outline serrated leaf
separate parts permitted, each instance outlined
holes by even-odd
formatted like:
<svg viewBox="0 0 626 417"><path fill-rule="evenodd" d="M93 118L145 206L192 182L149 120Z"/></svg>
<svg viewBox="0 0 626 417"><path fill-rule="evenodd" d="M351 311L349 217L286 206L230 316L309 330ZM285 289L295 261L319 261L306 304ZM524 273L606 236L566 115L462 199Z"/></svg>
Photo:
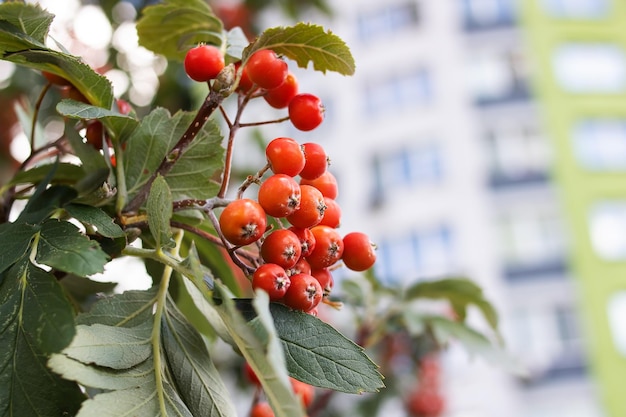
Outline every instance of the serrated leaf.
<svg viewBox="0 0 626 417"><path fill-rule="evenodd" d="M256 41L246 48L243 53L244 65L251 54L260 49L272 49L278 54L294 60L300 67L306 68L311 61L315 70L323 72L332 71L345 75L352 75L355 70L355 63L350 51L344 41L338 36L318 25L302 22L290 27L278 27L267 29L258 37Z"/></svg>
<svg viewBox="0 0 626 417"><path fill-rule="evenodd" d="M46 188L54 174L55 170L51 169L45 178L38 184L34 193L30 198L26 206L19 216L16 222L23 223L38 224L48 218L54 211L76 198L78 194L73 188L62 185L54 185Z"/></svg>
<svg viewBox="0 0 626 417"><path fill-rule="evenodd" d="M164 404L164 410L160 407L158 391L154 379L145 379L140 387L113 391L96 395L95 397L84 402L76 417L125 417L148 416L162 416L193 417L182 401L175 389L165 380L163 390Z"/></svg>
<svg viewBox="0 0 626 417"><path fill-rule="evenodd" d="M94 147L88 143L84 143L82 138L78 133L71 123L67 122L65 126L64 134L73 150L75 155L79 158L82 164L80 168L82 172L89 172L108 167L103 155Z"/></svg>
<svg viewBox="0 0 626 417"><path fill-rule="evenodd" d="M152 184L147 202L148 224L157 248L170 248L174 247L175 243L172 238L172 233L170 225L170 220L173 213L172 196L166 181L162 176L158 175Z"/></svg>
<svg viewBox="0 0 626 417"><path fill-rule="evenodd" d="M7 185L10 186L20 184L36 184L42 181L53 167L53 165L48 164L44 165L41 165L26 171L21 171L16 174ZM68 163L59 163L58 167L50 181L52 183L57 183L72 184L76 182L84 176L84 172L82 168L76 165Z"/></svg>
<svg viewBox="0 0 626 417"><path fill-rule="evenodd" d="M65 355L86 364L93 364L114 369L127 369L135 366L146 360L152 353L151 337L152 323L148 322L134 327L121 327L109 326L97 323L92 325L77 325L76 330L76 335L69 346L61 352Z"/></svg>
<svg viewBox="0 0 626 417"><path fill-rule="evenodd" d="M181 137L193 119L194 114L187 112L178 112L172 117L166 109L158 108L143 119L140 126L128 140L124 162L128 192L131 198L146 183ZM171 190L173 201L188 198L205 199L215 195L219 186L213 179L216 173L222 168L224 151L221 145L222 139L218 125L213 121L209 121L198 134L191 144L165 177Z"/></svg>
<svg viewBox="0 0 626 417"><path fill-rule="evenodd" d="M137 23L137 31L139 38L139 44L156 53L171 59L183 60L187 50L200 42L211 43L221 46L221 39L223 28L222 22L216 17L206 2L201 0L166 0L161 3L144 8L142 16Z"/></svg>
<svg viewBox="0 0 626 417"><path fill-rule="evenodd" d="M112 139L124 142L137 127L139 125L139 121L133 117L119 113L118 112L69 99L65 99L57 104L56 109L62 115L73 119L100 120L109 133Z"/></svg>
<svg viewBox="0 0 626 417"><path fill-rule="evenodd" d="M77 324L89 325L98 323L111 326L126 327L135 327L150 320L152 316L154 303L156 302L157 286L146 290L132 290L119 294L104 297L94 304L89 312L78 315L76 319Z"/></svg>
<svg viewBox="0 0 626 417"><path fill-rule="evenodd" d="M125 234L121 227L115 223L112 218L108 215L100 208L81 204L72 204L65 205L64 208L68 214L80 222L94 226L99 234L106 237L113 238L124 237Z"/></svg>
<svg viewBox="0 0 626 417"><path fill-rule="evenodd" d="M259 319L255 321L254 325L249 325L236 307L234 300L230 299L227 290L220 283L216 282L216 290L221 299L221 304L216 307L233 340L258 377L271 405L277 417L304 417L304 411L299 401L294 395L285 369L283 352L278 343L276 332L269 316L268 305L269 298L265 292L258 292L255 302Z"/></svg>
<svg viewBox="0 0 626 417"><path fill-rule="evenodd" d="M439 280L418 282L407 289L404 294L404 299L411 300L419 298L438 299L447 299L461 321L465 319L467 312L467 306L472 305L478 307L491 327L497 331L498 323L498 316L495 309L484 297L482 289L474 282L468 279L460 278L448 278Z"/></svg>
<svg viewBox="0 0 626 417"><path fill-rule="evenodd" d="M236 417L236 411L230 399L229 393L212 361L200 335L178 310L174 303L168 298L167 309L162 321L162 342L169 369L175 385L192 414L214 417Z"/></svg>
<svg viewBox="0 0 626 417"><path fill-rule="evenodd" d="M331 326L308 314L292 310L281 304L271 303L270 309L277 332L285 352L287 367L292 377L312 385L348 393L376 392L383 387L382 375L378 372L378 368L364 352L363 348L348 339Z"/></svg>
<svg viewBox="0 0 626 417"><path fill-rule="evenodd" d="M104 266L108 261L108 256L95 241L89 239L80 233L79 229L69 222L52 219L42 223L38 244L36 258L37 262L63 271L81 276L87 276L104 271Z"/></svg>
<svg viewBox="0 0 626 417"><path fill-rule="evenodd" d="M44 43L48 33L50 25L54 19L54 15L42 9L39 5L27 4L22 4L14 2L0 4L0 15L1 19L20 29L20 33L27 35L38 42Z"/></svg>
<svg viewBox="0 0 626 417"><path fill-rule="evenodd" d="M76 384L62 379L50 371L46 366L47 355L61 350L70 342L74 334L73 310L54 277L25 260L2 274L0 282L0 362L0 415L30 415L35 416L74 415L84 397Z"/></svg>
<svg viewBox="0 0 626 417"><path fill-rule="evenodd" d="M35 235L39 230L38 226L22 223L4 223L0 225L0 273L2 273L21 258L26 255L32 240Z"/></svg>
<svg viewBox="0 0 626 417"><path fill-rule="evenodd" d="M80 277L72 274L68 274L59 281L64 290L75 303L83 305L92 303L98 294L107 293L111 293L118 284L114 282L106 282L94 281L85 277Z"/></svg>

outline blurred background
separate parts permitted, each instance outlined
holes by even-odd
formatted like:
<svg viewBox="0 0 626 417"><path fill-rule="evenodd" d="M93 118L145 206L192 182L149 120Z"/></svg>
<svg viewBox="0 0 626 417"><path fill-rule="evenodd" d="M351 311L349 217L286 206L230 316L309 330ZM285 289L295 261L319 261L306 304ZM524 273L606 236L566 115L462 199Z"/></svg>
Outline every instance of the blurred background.
<svg viewBox="0 0 626 417"><path fill-rule="evenodd" d="M468 355L462 347L452 345L441 357L445 417L626 417L626 217L626 3L616 0L298 0L262 1L210 1L227 26L242 26L251 39L259 29L303 20L323 25L347 41L358 67L353 77L304 71L291 64L302 91L320 95L326 107L324 124L313 132L300 132L284 124L253 131L238 142L237 167L258 166L264 155L258 139L283 135L322 144L332 159L331 169L339 181L343 231L366 231L379 246L375 273L383 282L401 284L447 276L465 276L477 281L498 310L508 350L528 371L522 376ZM36 1L56 15L51 36L111 80L117 97L126 98L140 113L155 104L175 110L195 108L206 93L206 86L194 86L177 63L168 63L137 44L134 21L148 1L106 1L52 0ZM20 100L37 100L32 85L44 83L40 75L0 60L1 171L9 172L28 156L27 141L15 132ZM50 110L43 127L49 141L62 134L63 122ZM256 109L259 120L284 114L261 105ZM401 405L389 403L386 415L401 416Z"/></svg>

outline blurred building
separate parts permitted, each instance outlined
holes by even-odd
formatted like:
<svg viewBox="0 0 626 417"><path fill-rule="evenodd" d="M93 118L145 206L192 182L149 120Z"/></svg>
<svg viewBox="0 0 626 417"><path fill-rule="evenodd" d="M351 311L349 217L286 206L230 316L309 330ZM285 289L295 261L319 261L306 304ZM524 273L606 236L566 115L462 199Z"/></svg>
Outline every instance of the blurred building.
<svg viewBox="0 0 626 417"><path fill-rule="evenodd" d="M288 132L299 139L322 142L333 159L331 168L339 180L344 230L368 231L378 244L377 275L391 283L462 274L478 281L500 312L509 349L529 372L522 378L478 359L470 359L461 347L453 347L445 357L447 417L623 417L626 402L616 395L625 374L626 332L620 318L625 317L626 293L620 283L626 252L626 177L626 106L619 105L626 88L626 36L619 32L626 24L625 4L609 0L386 0L331 1L335 14L331 21L319 15L310 19L331 29L349 44L358 65L355 77L299 73L301 89L320 94L327 107L325 123L312 133ZM521 7L526 7L527 25L521 25ZM543 100L536 100L535 85ZM276 25L275 15L267 21Z"/></svg>

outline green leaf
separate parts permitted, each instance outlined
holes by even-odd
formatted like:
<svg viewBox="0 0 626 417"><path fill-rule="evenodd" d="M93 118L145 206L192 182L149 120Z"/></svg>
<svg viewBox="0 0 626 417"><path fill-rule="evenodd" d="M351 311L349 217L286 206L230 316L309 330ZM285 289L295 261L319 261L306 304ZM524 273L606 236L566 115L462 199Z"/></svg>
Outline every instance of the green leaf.
<svg viewBox="0 0 626 417"><path fill-rule="evenodd" d="M229 393L212 361L200 335L178 310L174 303L168 298L167 311L162 321L162 341L169 369L174 383L193 415L214 416L225 417L229 416L236 417L236 411L230 399Z"/></svg>
<svg viewBox="0 0 626 417"><path fill-rule="evenodd" d="M33 238L39 230L38 226L22 223L4 223L0 225L0 273L2 273L21 258L25 256L31 244Z"/></svg>
<svg viewBox="0 0 626 417"><path fill-rule="evenodd" d="M55 16L44 10L38 5L29 5L12 2L0 4L0 12L1 20L9 23L17 28L19 28L20 32L30 37L37 42L44 43L49 31L49 27Z"/></svg>
<svg viewBox="0 0 626 417"><path fill-rule="evenodd" d="M226 33L226 57L228 58L227 62L236 62L241 60L243 53L244 49L249 45L248 39L243 31L240 27L234 27Z"/></svg>
<svg viewBox="0 0 626 417"><path fill-rule="evenodd" d="M407 289L404 295L405 300L411 300L419 298L438 299L447 299L451 304L455 312L460 320L465 320L468 305L474 305L478 307L491 327L496 331L498 326L498 317L495 308L484 297L482 289L474 282L468 279L458 278L448 278L439 280L418 282Z"/></svg>
<svg viewBox="0 0 626 417"><path fill-rule="evenodd" d="M16 222L23 223L37 224L42 222L55 212L56 210L77 197L77 193L75 189L62 185L53 185L46 189L49 182L48 177L39 183L35 192L28 201L26 206L19 216ZM49 174L53 174L52 170Z"/></svg>
<svg viewBox="0 0 626 417"><path fill-rule="evenodd" d="M178 112L172 118L167 110L158 108L145 117L139 127L128 140L124 162L128 192L131 198L146 183L181 137L193 119L194 113ZM198 134L192 143L170 171L165 177L171 190L173 201L188 198L205 199L215 195L219 186L213 179L222 168L224 151L221 145L222 139L218 125L213 121L209 121Z"/></svg>
<svg viewBox="0 0 626 417"><path fill-rule="evenodd" d="M86 364L93 364L114 369L127 369L135 366L146 360L152 353L151 337L152 323L148 322L134 327L117 327L100 324L86 325L77 325L76 330L76 335L69 346L63 350L62 354Z"/></svg>
<svg viewBox="0 0 626 417"><path fill-rule="evenodd" d="M41 165L26 171L19 171L11 180L7 185L9 186L21 184L37 184L43 180L54 166L54 164L48 164L44 165ZM84 170L79 166L68 163L59 163L58 167L50 181L50 183L63 184L74 184L84 176Z"/></svg>
<svg viewBox="0 0 626 417"><path fill-rule="evenodd" d="M39 238L36 258L37 262L63 271L81 276L86 276L97 273L104 272L104 266L108 261L108 256L100 247L97 242L93 241L82 235L77 227L68 222L52 219L43 223Z"/></svg>
<svg viewBox="0 0 626 417"><path fill-rule="evenodd" d="M112 292L118 284L114 282L104 282L94 281L85 277L80 277L72 274L68 274L59 281L65 292L75 303L83 305L90 304L97 295L98 294L107 294Z"/></svg>
<svg viewBox="0 0 626 417"><path fill-rule="evenodd" d="M95 148L91 145L83 142L83 138L78 133L74 127L74 123L66 122L65 127L64 134L77 157L79 158L82 164L80 168L83 176L85 172L90 172L104 168L109 169L103 155Z"/></svg>
<svg viewBox="0 0 626 417"><path fill-rule="evenodd" d="M175 243L172 238L172 233L170 225L170 220L173 214L172 197L167 183L163 177L158 175L152 184L147 202L148 224L151 232L155 240L155 246L158 248L170 248L174 247Z"/></svg>
<svg viewBox="0 0 626 417"><path fill-rule="evenodd" d="M54 277L25 260L2 274L0 282L0 362L0 416L15 415L44 416L74 415L84 397L76 384L62 379L50 371L46 366L47 355L61 350L71 341L74 334L73 310Z"/></svg>
<svg viewBox="0 0 626 417"><path fill-rule="evenodd" d="M308 314L292 310L281 304L271 303L270 310L287 359L287 367L291 376L311 385L348 393L376 392L383 387L382 375L378 372L378 368L364 352L362 348L344 336L331 326Z"/></svg>
<svg viewBox="0 0 626 417"><path fill-rule="evenodd" d="M121 227L115 223L112 218L108 215L100 208L81 204L67 204L64 208L68 213L69 215L82 223L91 225L95 227L100 235L111 238L125 237L125 234Z"/></svg>
<svg viewBox="0 0 626 417"><path fill-rule="evenodd" d="M58 104L56 108L61 115L75 119L100 120L109 133L112 139L124 142L137 127L139 125L139 121L129 115L125 115L115 111L68 99L64 99Z"/></svg>
<svg viewBox="0 0 626 417"><path fill-rule="evenodd" d="M156 53L171 59L183 60L187 50L191 47L201 42L210 43L221 46L223 26L221 21L216 17L206 2L202 0L166 0L161 3L144 8L142 16L137 23L137 30L139 38L139 44Z"/></svg>
<svg viewBox="0 0 626 417"><path fill-rule="evenodd" d="M308 23L298 23L293 27L279 27L267 29L258 37L256 41L245 49L243 53L244 64L252 53L261 49L272 49L278 54L294 60L300 67L306 68L311 61L315 70L323 72L332 71L345 75L352 75L355 70L354 60L349 49L343 40L329 31L325 31L323 27Z"/></svg>
<svg viewBox="0 0 626 417"><path fill-rule="evenodd" d="M238 310L234 301L229 296L228 291L217 281L216 287L222 303L216 307L233 340L258 377L270 403L277 417L304 417L304 411L299 401L293 393L285 368L285 359L268 308L268 295L262 291L256 294L254 304L258 318L250 326Z"/></svg>
<svg viewBox="0 0 626 417"><path fill-rule="evenodd" d="M104 297L97 302L88 313L78 315L76 322L83 325L100 324L111 326L126 327L132 328L140 325L151 319L153 312L153 306L156 301L157 287L153 287L147 290L132 290L110 296Z"/></svg>

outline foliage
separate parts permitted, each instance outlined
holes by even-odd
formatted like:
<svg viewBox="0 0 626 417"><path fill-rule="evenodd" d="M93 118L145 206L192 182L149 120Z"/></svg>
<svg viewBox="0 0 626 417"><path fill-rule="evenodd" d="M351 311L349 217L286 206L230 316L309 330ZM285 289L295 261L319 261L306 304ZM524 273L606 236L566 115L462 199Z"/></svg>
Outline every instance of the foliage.
<svg viewBox="0 0 626 417"><path fill-rule="evenodd" d="M38 6L12 2L0 4L0 53L4 59L38 71L60 76L81 94L85 100L63 99L55 108L66 120L62 138L32 149L30 156L0 190L0 318L0 415L39 415L120 416L127 415L236 416L236 408L219 364L212 359L216 343L229 344L254 370L277 416L305 416L305 411L291 388L290 376L329 392L357 393L376 392L383 388L383 377L363 347L375 351L381 340L400 330L411 338L430 337L439 348L455 337L466 342L476 352L497 351L491 339L465 325L467 307L476 306L497 335L497 315L477 286L468 280L454 279L417 284L409 289L385 288L373 278L343 282L346 304L366 313L357 314L357 344L317 317L269 301L267 294L259 290L252 299L233 296L242 294L241 284L235 277L254 267L247 249L231 246L220 233L216 214L231 201L226 196L232 169L232 143L238 129L245 126L238 119L252 95L242 97L235 92L242 75L230 64L209 86L208 95L199 110L171 112L156 107L140 118L134 111L124 112L108 80L62 48L49 49L47 35L53 16ZM349 49L341 39L317 25L302 23L268 29L250 44L238 29L227 30L203 0L170 0L145 8L137 25L140 44L172 60L183 60L187 48L201 41L222 48L229 64L247 60L258 49L272 49L303 67L351 75L356 68ZM143 260L154 281L150 289L113 293L113 284L93 282L89 277L104 270L108 263L119 256ZM423 314L412 305L419 299L443 299L450 303L456 317ZM238 111L233 121L218 109L230 96L237 96ZM101 122L104 132L95 145L85 139L85 127ZM320 402L309 410L311 417L324 406ZM38 144L37 129L32 129L31 144ZM27 202L21 211L15 203L21 199ZM386 302L392 298L399 301L390 308ZM37 123L37 106L31 114Z"/></svg>

